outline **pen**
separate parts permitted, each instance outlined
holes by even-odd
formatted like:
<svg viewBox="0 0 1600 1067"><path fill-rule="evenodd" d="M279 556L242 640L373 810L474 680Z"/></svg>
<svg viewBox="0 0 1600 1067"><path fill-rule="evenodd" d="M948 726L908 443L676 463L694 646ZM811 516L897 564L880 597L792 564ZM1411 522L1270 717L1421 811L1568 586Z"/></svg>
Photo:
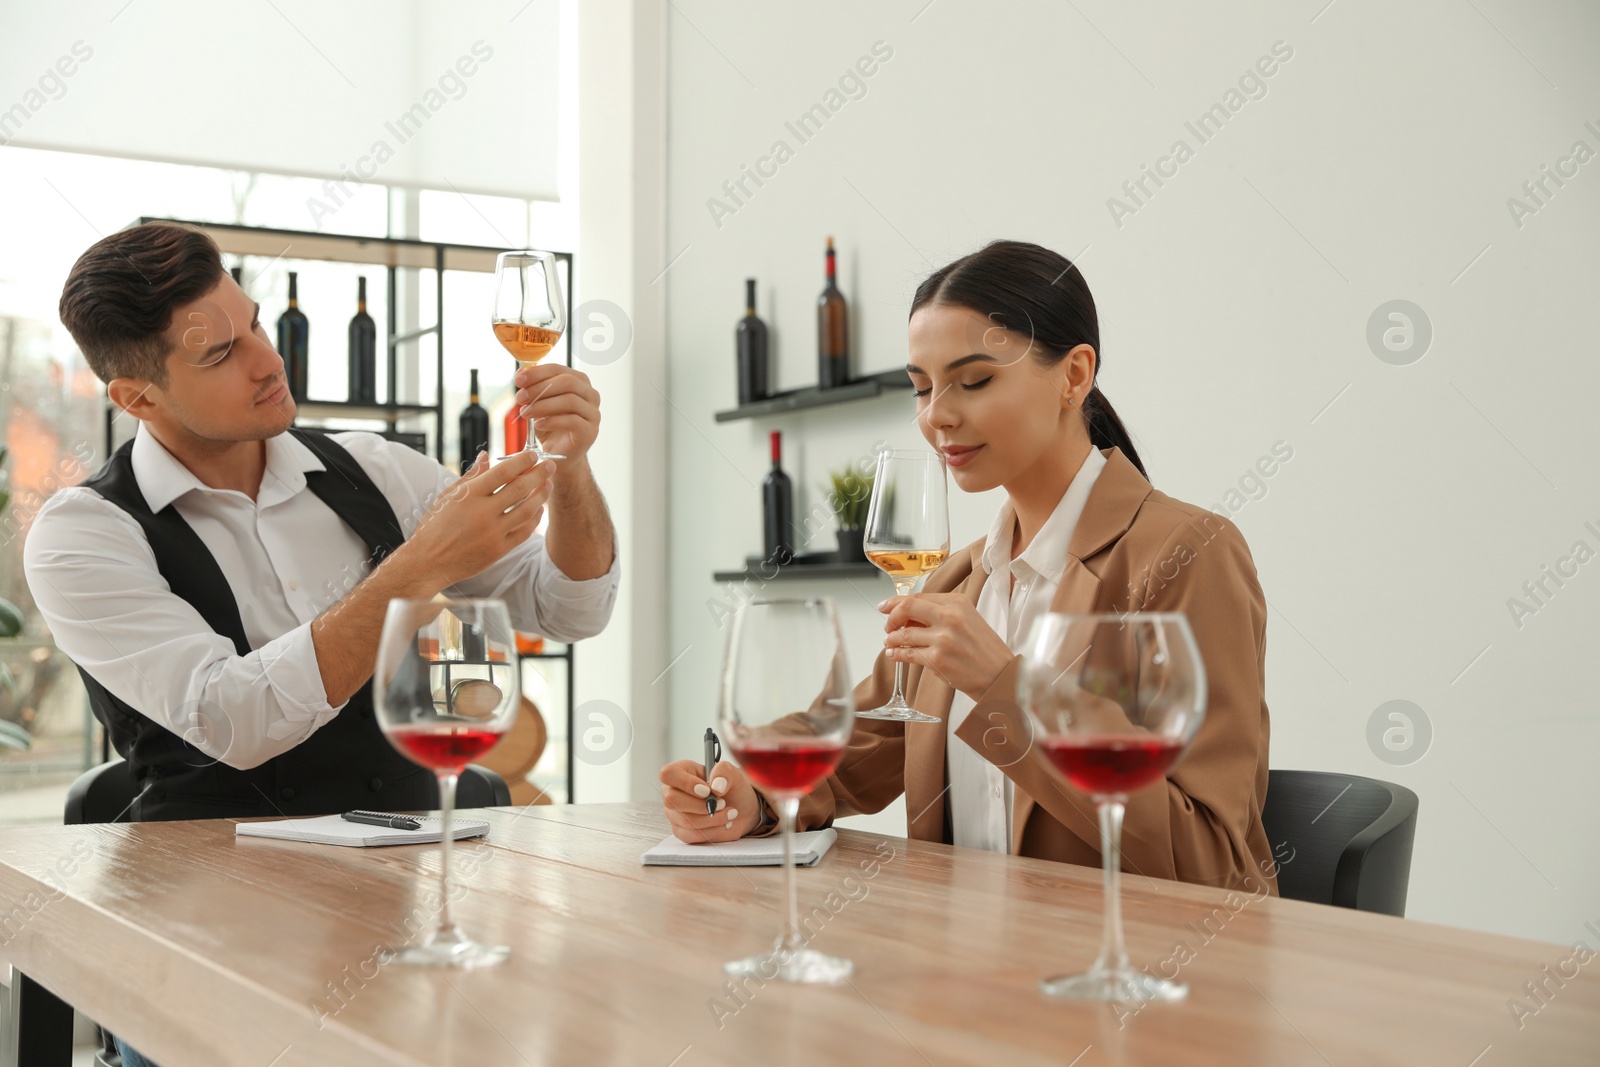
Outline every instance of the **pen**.
<svg viewBox="0 0 1600 1067"><path fill-rule="evenodd" d="M402 830L418 830L422 827L419 820L408 816L362 811L345 812L342 817L345 821L382 826Z"/></svg>
<svg viewBox="0 0 1600 1067"><path fill-rule="evenodd" d="M721 755L721 748L720 741L712 728L708 727L705 732L704 739L704 768L707 785L709 789L713 771ZM714 815L716 811L716 796L708 794L706 801L708 815Z"/></svg>

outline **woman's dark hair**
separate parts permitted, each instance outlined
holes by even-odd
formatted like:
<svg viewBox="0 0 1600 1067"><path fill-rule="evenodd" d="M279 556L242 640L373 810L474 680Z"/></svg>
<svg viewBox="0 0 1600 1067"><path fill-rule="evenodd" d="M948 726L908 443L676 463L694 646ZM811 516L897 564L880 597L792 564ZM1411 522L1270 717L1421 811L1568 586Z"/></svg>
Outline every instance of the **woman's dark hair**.
<svg viewBox="0 0 1600 1067"><path fill-rule="evenodd" d="M114 233L96 243L80 256L67 278L59 304L60 317L96 375L105 383L118 378L137 378L163 387L167 381L168 332L175 309L204 295L226 277L218 247L208 235L196 229L165 223L147 223Z"/></svg>
<svg viewBox="0 0 1600 1067"><path fill-rule="evenodd" d="M967 308L987 317L999 327L1028 335L1036 344L1036 356L1045 366L1057 363L1073 348L1083 343L1095 348L1097 380L1102 361L1095 302L1080 272L1068 258L1033 243L998 240L937 270L917 287L910 313L934 303ZM1083 401L1082 412L1093 447L1100 449L1116 446L1148 478L1143 464L1124 425L1096 384Z"/></svg>

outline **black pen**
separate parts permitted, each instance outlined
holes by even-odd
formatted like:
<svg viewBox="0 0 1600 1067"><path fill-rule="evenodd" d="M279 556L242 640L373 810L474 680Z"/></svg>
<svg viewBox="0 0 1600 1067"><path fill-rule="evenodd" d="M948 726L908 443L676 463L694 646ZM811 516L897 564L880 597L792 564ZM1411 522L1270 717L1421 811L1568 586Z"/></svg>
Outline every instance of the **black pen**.
<svg viewBox="0 0 1600 1067"><path fill-rule="evenodd" d="M353 811L344 813L342 817L345 821L382 826L394 829L414 831L421 829L421 822L414 817L364 811Z"/></svg>
<svg viewBox="0 0 1600 1067"><path fill-rule="evenodd" d="M708 790L710 789L711 776L717 763L720 759L721 753L720 741L712 728L707 727L704 738L704 762L705 774ZM717 810L716 806L717 798L709 792L706 801L708 815L714 815Z"/></svg>

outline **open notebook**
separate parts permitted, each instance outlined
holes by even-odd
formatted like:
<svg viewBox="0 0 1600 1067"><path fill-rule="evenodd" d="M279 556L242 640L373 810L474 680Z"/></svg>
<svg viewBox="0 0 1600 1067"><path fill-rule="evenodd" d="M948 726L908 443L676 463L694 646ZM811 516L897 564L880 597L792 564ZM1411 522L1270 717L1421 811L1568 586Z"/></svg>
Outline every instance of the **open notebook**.
<svg viewBox="0 0 1600 1067"><path fill-rule="evenodd" d="M688 844L670 835L641 855L642 865L699 866L758 866L781 865L783 861L783 845L781 836L748 838L727 842ZM814 866L824 856L837 838L836 830L828 828L795 834L795 861L797 866Z"/></svg>
<svg viewBox="0 0 1600 1067"><path fill-rule="evenodd" d="M440 841L443 835L439 820L432 817L421 819L421 828L415 831L391 829L386 827L344 820L339 814L318 817L258 822L243 822L236 824L236 836L249 836L310 842L322 844L363 847L431 843ZM458 817L452 820L452 840L484 835L490 829L487 821L462 819Z"/></svg>

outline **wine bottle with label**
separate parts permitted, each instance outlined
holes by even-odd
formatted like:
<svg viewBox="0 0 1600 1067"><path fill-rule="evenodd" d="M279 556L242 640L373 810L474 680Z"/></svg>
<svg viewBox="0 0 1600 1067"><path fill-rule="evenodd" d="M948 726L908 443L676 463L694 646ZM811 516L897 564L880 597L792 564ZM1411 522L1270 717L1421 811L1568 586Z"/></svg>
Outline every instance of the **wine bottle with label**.
<svg viewBox="0 0 1600 1067"><path fill-rule="evenodd" d="M470 372L470 383L469 404L461 412L459 418L459 452L461 473L465 474L475 461L478 455L489 448L489 414L479 403L479 385L478 370L474 367Z"/></svg>
<svg viewBox="0 0 1600 1067"><path fill-rule="evenodd" d="M824 389L845 384L849 381L848 336L847 304L836 281L836 260L833 239L828 237L826 249L826 285L818 301L819 386Z"/></svg>
<svg viewBox="0 0 1600 1067"><path fill-rule="evenodd" d="M793 525L793 491L791 478L781 469L781 433L773 430L770 435L772 468L762 483L764 540L764 560L782 565L792 562L794 558Z"/></svg>
<svg viewBox="0 0 1600 1067"><path fill-rule="evenodd" d="M376 391L376 325L366 309L366 277L358 279L358 310L349 323L348 336L348 396L351 403L375 404L377 400Z"/></svg>
<svg viewBox="0 0 1600 1067"><path fill-rule="evenodd" d="M288 273L289 283L288 307L277 321L277 350L284 362L289 391L295 400L304 400L307 394L309 325L306 315L298 308L297 285L297 273L292 271Z"/></svg>
<svg viewBox="0 0 1600 1067"><path fill-rule="evenodd" d="M755 279L746 279L747 311L736 327L737 370L738 378L738 403L747 404L765 399L770 395L768 380L769 371L767 326L755 313Z"/></svg>

